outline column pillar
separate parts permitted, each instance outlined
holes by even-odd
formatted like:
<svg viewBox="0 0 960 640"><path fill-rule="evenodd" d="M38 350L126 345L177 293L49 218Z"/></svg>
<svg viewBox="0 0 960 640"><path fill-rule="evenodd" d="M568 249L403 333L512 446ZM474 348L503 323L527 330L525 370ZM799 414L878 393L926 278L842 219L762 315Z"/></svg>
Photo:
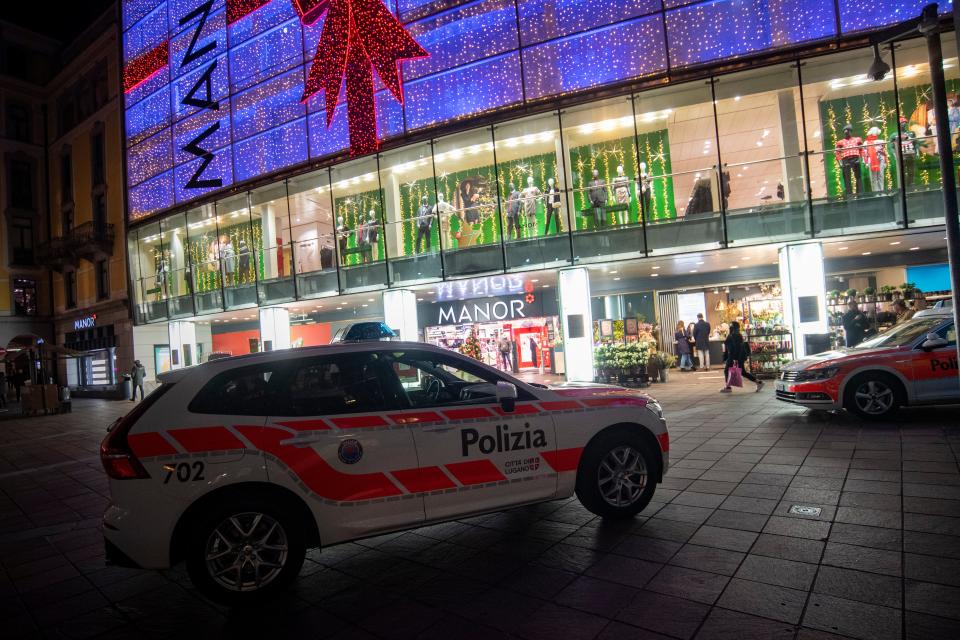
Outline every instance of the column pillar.
<svg viewBox="0 0 960 640"><path fill-rule="evenodd" d="M420 337L418 322L416 293L409 290L394 289L383 291L383 307L385 324L392 329L405 341L419 341Z"/></svg>
<svg viewBox="0 0 960 640"><path fill-rule="evenodd" d="M788 245L779 249L779 268L784 310L784 322L792 334L794 357L799 358L828 349L829 344L822 243L809 243Z"/></svg>
<svg viewBox="0 0 960 640"><path fill-rule="evenodd" d="M170 352L171 368L174 370L197 364L196 359L196 328L193 321L171 321L168 325L168 336Z"/></svg>
<svg viewBox="0 0 960 640"><path fill-rule="evenodd" d="M565 366L567 381L593 381L593 324L589 280L589 273L585 267L559 270L558 286L560 309L560 320L563 331Z"/></svg>
<svg viewBox="0 0 960 640"><path fill-rule="evenodd" d="M279 307L270 307L259 309L261 345L263 351L268 351L291 348L289 311L285 308Z"/></svg>

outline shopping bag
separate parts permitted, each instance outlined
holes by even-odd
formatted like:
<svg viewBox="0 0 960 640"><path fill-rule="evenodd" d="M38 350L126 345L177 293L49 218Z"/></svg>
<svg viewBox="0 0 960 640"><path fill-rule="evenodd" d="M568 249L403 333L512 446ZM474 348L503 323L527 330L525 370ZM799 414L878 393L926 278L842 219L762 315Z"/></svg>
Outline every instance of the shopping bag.
<svg viewBox="0 0 960 640"><path fill-rule="evenodd" d="M743 387L742 370L737 362L735 360L729 368L726 383L728 387Z"/></svg>

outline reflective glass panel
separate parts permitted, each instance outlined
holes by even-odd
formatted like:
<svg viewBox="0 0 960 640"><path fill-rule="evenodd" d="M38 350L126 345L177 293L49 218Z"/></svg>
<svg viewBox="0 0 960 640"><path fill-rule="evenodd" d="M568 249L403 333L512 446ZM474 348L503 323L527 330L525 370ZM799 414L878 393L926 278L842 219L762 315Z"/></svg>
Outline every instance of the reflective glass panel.
<svg viewBox="0 0 960 640"><path fill-rule="evenodd" d="M190 262L195 307L198 314L222 311L223 307L222 284L223 279L220 266L218 240L218 230L213 204L207 204L187 211L187 251Z"/></svg>
<svg viewBox="0 0 960 640"><path fill-rule="evenodd" d="M292 265L293 255L291 230L285 183L279 182L250 192L250 212L252 229L259 229L262 236L262 246L252 248L252 256L257 273L258 301L261 305L294 299L293 269Z"/></svg>
<svg viewBox="0 0 960 640"><path fill-rule="evenodd" d="M260 271L264 265L255 258L264 251L265 247L262 219L252 223L250 214L248 194L244 193L216 202L218 236L218 248L226 309L241 308L257 304L256 288L257 280L265 275Z"/></svg>
<svg viewBox="0 0 960 640"><path fill-rule="evenodd" d="M290 210L291 234L294 263L293 267L297 278L298 297L312 297L336 294L339 288L336 265L337 256L331 193L328 170L324 170L290 179L287 186Z"/></svg>
<svg viewBox="0 0 960 640"><path fill-rule="evenodd" d="M164 262L165 249L162 241L159 223L153 223L139 228L131 234L129 240L131 253L130 258L138 319L143 322L150 322L166 319L168 315L167 301L169 280L167 267Z"/></svg>
<svg viewBox="0 0 960 640"><path fill-rule="evenodd" d="M193 301L191 293L191 266L189 257L185 214L179 214L161 220L161 239L163 247L162 259L162 267L165 272L166 289L169 297L169 312L171 318L194 316Z"/></svg>
<svg viewBox="0 0 960 640"><path fill-rule="evenodd" d="M336 218L335 232L337 239L341 264L341 287L345 290L361 290L384 285L387 281L386 262L386 249L384 241L383 194L379 182L376 157L370 157L332 168L333 206Z"/></svg>

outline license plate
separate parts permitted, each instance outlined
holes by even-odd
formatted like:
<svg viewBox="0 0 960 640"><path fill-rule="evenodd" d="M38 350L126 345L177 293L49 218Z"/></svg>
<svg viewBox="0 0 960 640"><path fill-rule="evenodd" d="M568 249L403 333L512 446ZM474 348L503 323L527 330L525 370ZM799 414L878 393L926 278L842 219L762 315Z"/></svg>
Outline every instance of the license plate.
<svg viewBox="0 0 960 640"><path fill-rule="evenodd" d="M778 391L786 391L788 390L786 384L782 381L776 381L775 384L775 390Z"/></svg>

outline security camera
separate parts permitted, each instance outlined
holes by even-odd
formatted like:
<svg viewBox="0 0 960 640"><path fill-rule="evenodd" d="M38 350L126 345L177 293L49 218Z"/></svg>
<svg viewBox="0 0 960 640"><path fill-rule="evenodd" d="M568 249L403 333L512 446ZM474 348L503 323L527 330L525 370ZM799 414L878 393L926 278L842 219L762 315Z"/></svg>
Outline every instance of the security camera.
<svg viewBox="0 0 960 640"><path fill-rule="evenodd" d="M886 75L892 68L881 58L878 45L874 44L875 57L869 68L867 74L869 78L875 81L880 81L884 79Z"/></svg>

